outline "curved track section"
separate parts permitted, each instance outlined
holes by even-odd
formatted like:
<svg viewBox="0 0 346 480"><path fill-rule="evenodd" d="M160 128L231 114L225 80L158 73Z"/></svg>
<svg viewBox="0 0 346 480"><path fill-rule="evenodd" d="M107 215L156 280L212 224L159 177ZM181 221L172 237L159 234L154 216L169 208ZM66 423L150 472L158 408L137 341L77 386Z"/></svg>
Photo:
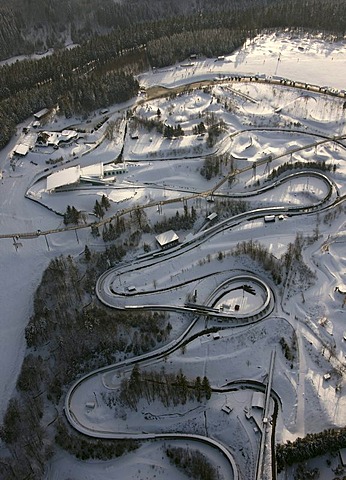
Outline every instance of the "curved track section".
<svg viewBox="0 0 346 480"><path fill-rule="evenodd" d="M177 439L182 438L205 443L212 447L217 449L226 457L233 472L233 479L238 480L239 476L237 466L231 453L224 445L213 439L199 435L190 434L124 433L91 429L81 423L73 412L71 405L71 399L81 384L92 377L152 359L160 359L187 343L193 338L206 332L202 328L196 333L192 333L200 315L214 316L222 318L234 318L241 321L237 325L247 322L262 319L268 313L275 303L272 291L264 281L250 273L243 273L224 280L210 293L207 301L200 305L195 303L182 305L149 305L145 302L134 305L129 304L125 306L117 305L116 297L118 293L112 286L114 278L125 273L128 269L137 270L147 268L160 262L163 256L171 259L197 247L218 233L230 228L244 221L273 214L303 214L314 213L320 209L329 208L331 203L335 203L340 200L338 192L332 181L325 175L319 172L305 171L287 176L274 184L255 193L259 194L268 189L274 188L293 177L304 175L316 176L328 186L328 193L321 201L312 206L259 208L230 218L197 234L187 242L164 252L154 252L136 260L129 265L124 264L119 267L110 269L100 276L96 285L96 292L100 301L109 307L128 310L134 309L169 310L191 312L197 315L188 328L180 337L164 347L153 352L137 357L100 369L82 377L74 383L66 395L64 410L68 421L77 431L92 437L101 438L146 440L153 439ZM253 295L257 288L263 300L256 310L248 314L222 311L219 306L225 297L237 289ZM267 386L251 381L243 381L242 385L233 382L213 391L231 391L238 388L252 388L262 392ZM275 392L271 392L271 398L274 399L276 415L281 402ZM129 298L137 293L127 292L125 296ZM334 192L335 200L331 199Z"/></svg>

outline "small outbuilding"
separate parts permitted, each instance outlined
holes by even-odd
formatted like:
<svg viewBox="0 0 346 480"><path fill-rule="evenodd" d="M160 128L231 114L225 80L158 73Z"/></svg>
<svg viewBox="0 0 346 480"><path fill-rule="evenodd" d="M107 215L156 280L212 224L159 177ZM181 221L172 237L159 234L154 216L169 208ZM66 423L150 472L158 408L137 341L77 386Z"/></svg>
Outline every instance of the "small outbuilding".
<svg viewBox="0 0 346 480"><path fill-rule="evenodd" d="M45 108L43 109L38 112L34 113L34 117L36 120L40 120L41 119L49 112L48 108Z"/></svg>
<svg viewBox="0 0 346 480"><path fill-rule="evenodd" d="M264 218L264 222L266 223L275 222L275 215L265 215Z"/></svg>
<svg viewBox="0 0 346 480"><path fill-rule="evenodd" d="M346 467L346 448L344 448L340 450L340 461L341 459L342 466Z"/></svg>
<svg viewBox="0 0 346 480"><path fill-rule="evenodd" d="M161 249L166 249L174 246L178 244L179 240L179 239L178 235L172 230L163 233L155 237L156 240Z"/></svg>
<svg viewBox="0 0 346 480"><path fill-rule="evenodd" d="M223 405L225 406L222 406L221 410L227 414L230 414L231 413L233 409L232 407L228 405Z"/></svg>
<svg viewBox="0 0 346 480"><path fill-rule="evenodd" d="M252 400L251 407L254 408L264 409L265 397L265 395L261 392L254 392L252 396Z"/></svg>
<svg viewBox="0 0 346 480"><path fill-rule="evenodd" d="M214 220L218 217L218 214L215 212L212 213L207 216L207 220L210 222Z"/></svg>
<svg viewBox="0 0 346 480"><path fill-rule="evenodd" d="M20 156L24 156L28 154L30 147L27 145L23 144L19 144L14 148L13 153Z"/></svg>

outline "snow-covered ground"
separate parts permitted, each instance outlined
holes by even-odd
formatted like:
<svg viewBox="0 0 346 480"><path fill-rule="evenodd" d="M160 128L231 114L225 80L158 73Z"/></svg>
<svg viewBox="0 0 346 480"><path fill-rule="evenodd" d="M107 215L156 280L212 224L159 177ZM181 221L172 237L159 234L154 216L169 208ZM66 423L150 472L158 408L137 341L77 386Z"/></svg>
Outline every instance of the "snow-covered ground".
<svg viewBox="0 0 346 480"><path fill-rule="evenodd" d="M194 61L194 67L181 67L180 64L172 67L156 71L155 75L149 74L140 75L140 81L144 86L159 85L170 86L174 83L185 84L191 76L195 81L206 78L206 75L214 76L220 74L258 74L275 75L299 81L342 89L345 89L344 72L344 61L346 53L346 44L342 42L324 41L322 35L318 36L306 35L302 37L294 34L287 34L276 33L260 35L251 41L247 41L243 47L231 55L226 56L224 61L215 61L215 59L206 59L202 61Z"/></svg>
<svg viewBox="0 0 346 480"><path fill-rule="evenodd" d="M346 151L342 144L327 139L346 134L343 99L283 86L234 82L215 84L208 91L198 88L188 94L141 103L134 109L135 116L156 120L158 108L164 121L172 125L180 124L186 133L181 139L169 140L140 128L138 140L126 136L124 149L127 171L109 186L89 186L59 193L46 193L46 179L36 181L47 167L50 173L64 167L112 162L120 154L124 129L122 122L112 139L105 138L107 124L91 135L90 125L77 119L67 122L57 119L43 128L53 131L82 123L86 131L76 142L56 150L46 147L31 150L26 157L11 162L13 149L20 143L30 142L32 133L24 134L20 125L11 143L0 152L1 198L0 233L14 236L0 240L0 323L1 381L0 410L2 416L14 388L25 350L24 330L32 311L33 294L50 259L62 253L78 256L86 245L99 247L103 241L92 238L89 229L43 236L32 239L16 238L16 234L63 227L62 217L53 212L64 213L68 204L86 213L87 221L93 221L92 210L96 200L106 194L111 202L110 216L137 205L146 206L145 213L151 223L183 211L182 197L189 208L194 207L201 221L215 207L204 199L187 197L208 190L229 172L230 164L223 164L219 175L208 182L200 173L204 155L232 153L234 166L242 172L230 186L226 181L216 193L243 196L250 208L284 206L312 206L323 200L328 192L326 182L307 174L290 180L255 196L246 196L267 184L268 173L284 163L319 161L338 167L330 175L341 195L345 195ZM240 241L252 239L264 244L278 259L298 233L312 237L318 228L320 238L304 251L304 260L316 277L313 284L305 290L293 283L276 290L277 302L273 316L256 325L223 331L220 339L201 337L189 344L185 352L178 351L167 357L166 368L174 372L182 368L187 376L208 375L214 387L245 379L261 380L268 370L270 352L275 346L277 350L273 388L282 400L282 412L278 418L277 440L282 441L333 426L344 426L346 402L345 389L344 295L335 289L346 284L345 261L346 226L344 213L335 216L322 213L318 215L291 216L267 225L260 219L255 219L219 233L196 249L166 262L167 268L148 270L144 278L131 278L131 285L167 286L171 282L179 283L186 279L232 268L252 270L257 274L264 275L248 261L234 265L226 254ZM146 88L157 85L169 87L235 73L276 75L317 85L344 88L346 43L327 43L319 38L299 38L281 34L261 35L221 62L214 59L196 60L194 67L184 68L179 65L140 75L139 82ZM71 476L76 479L141 478L186 478L164 460L160 445L148 443L124 458L108 462L80 462L61 452L52 460L47 479L62 480ZM236 393L213 394L207 413L201 410L200 418L187 416L188 422L179 424L179 429L191 429L204 434L206 424L210 434L229 445L244 472L253 472L254 460L239 453L240 447L256 453L256 434L250 420L244 419L244 407L251 405L251 395L238 398ZM104 404L90 413L84 409L89 396L81 390L74 406L85 421L103 428L119 430L113 414ZM213 150L208 149L205 136L197 140L191 129L211 114L224 121L227 129ZM161 422L149 421L142 415L128 416L128 428L149 431L176 431L178 421L162 422L162 416L168 413L158 405L151 405ZM281 337L291 338L295 329L299 348L292 369L278 344ZM194 286L186 291L170 293L162 302L183 303ZM115 105L110 111L111 120L122 119L122 109ZM232 404L234 411L229 416L220 410L224 402ZM142 240L156 249L154 235L145 234ZM226 432L219 424L224 414L230 422ZM221 466L221 459L205 449L212 461ZM89 392L105 389L99 384L85 387ZM240 427L248 432L235 438L234 434ZM189 232L178 232L182 241ZM26 191L38 203L24 197ZM325 373L332 374L329 380L322 379ZM222 261L218 260L219 251L225 255ZM327 471L325 478L333 478Z"/></svg>

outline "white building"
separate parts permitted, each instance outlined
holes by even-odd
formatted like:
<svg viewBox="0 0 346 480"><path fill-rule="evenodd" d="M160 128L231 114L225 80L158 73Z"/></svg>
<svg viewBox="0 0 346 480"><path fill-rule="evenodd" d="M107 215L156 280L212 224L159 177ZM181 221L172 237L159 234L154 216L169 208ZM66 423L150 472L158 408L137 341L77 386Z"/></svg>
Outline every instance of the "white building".
<svg viewBox="0 0 346 480"><path fill-rule="evenodd" d="M80 172L81 170L79 164L78 166L67 168L53 173L47 177L46 182L46 190L50 192L55 190L60 187L79 183L81 174Z"/></svg>
<svg viewBox="0 0 346 480"><path fill-rule="evenodd" d="M28 145L24 144L19 144L14 148L13 153L20 156L24 156L28 153L30 148Z"/></svg>
<svg viewBox="0 0 346 480"><path fill-rule="evenodd" d="M40 120L41 119L49 112L48 108L45 108L43 109L38 112L34 113L34 117L36 120Z"/></svg>
<svg viewBox="0 0 346 480"><path fill-rule="evenodd" d="M103 163L99 163L90 166L84 167L77 166L64 169L47 176L46 186L46 190L51 192L57 189L57 188L80 183L80 182L103 185L116 181L116 177L127 172L126 166L123 164L113 164L104 165Z"/></svg>
<svg viewBox="0 0 346 480"><path fill-rule="evenodd" d="M156 240L160 247L163 249L169 248L179 243L179 238L177 234L172 230L163 233L155 237Z"/></svg>

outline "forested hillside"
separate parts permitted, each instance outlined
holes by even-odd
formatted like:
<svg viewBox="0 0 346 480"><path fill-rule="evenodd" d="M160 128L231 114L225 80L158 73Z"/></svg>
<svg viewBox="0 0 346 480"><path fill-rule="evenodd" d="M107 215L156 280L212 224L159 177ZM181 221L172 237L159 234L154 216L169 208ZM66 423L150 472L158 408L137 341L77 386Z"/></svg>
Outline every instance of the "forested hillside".
<svg viewBox="0 0 346 480"><path fill-rule="evenodd" d="M4 147L14 133L15 126L36 111L44 107L60 106L60 112L68 117L74 113L87 114L96 109L117 102L124 101L136 94L138 86L132 75L144 70L150 65L160 67L179 61L194 53L210 56L230 53L239 47L246 38L255 36L260 30L274 28L309 29L343 35L345 30L344 0L311 0L307 3L295 0L193 0L189 2L161 0L127 0L122 2L90 0L15 0L10 4L5 0L0 0L0 58L5 58L15 54L28 53L54 47L56 53L38 60L27 60L0 67L0 148ZM60 48L68 42L78 43L77 47L70 49Z"/></svg>
<svg viewBox="0 0 346 480"><path fill-rule="evenodd" d="M191 0L187 2L183 0L124 0L120 1L110 0L61 0L57 1L51 0L0 0L0 59L23 53L41 52L50 47L59 48L67 42L81 43L97 35L105 34L122 29L128 38L130 33L136 35L137 25L147 24L144 30L150 40L155 26L150 23L160 20L165 20L170 24L169 31L175 33L180 22L189 26L183 31L222 27L231 28L258 28L291 26L299 26L344 32L346 20L344 13L344 0L312 0L305 2L298 0L213 0Z"/></svg>
<svg viewBox="0 0 346 480"><path fill-rule="evenodd" d="M119 29L131 29L137 24L155 21L161 19L177 19L191 16L192 24L198 19L210 26L214 23L212 17L221 15L227 12L231 16L231 21L237 23L242 13L249 9L277 3L273 0L217 0L213 2L206 0L192 0L188 2L181 0L125 0L121 1L109 0L58 0L14 0L10 3L6 0L0 0L0 59L16 54L33 51L42 51L47 48L63 46L66 41L79 43L89 39L94 35L105 34ZM150 33L150 26L146 32Z"/></svg>

